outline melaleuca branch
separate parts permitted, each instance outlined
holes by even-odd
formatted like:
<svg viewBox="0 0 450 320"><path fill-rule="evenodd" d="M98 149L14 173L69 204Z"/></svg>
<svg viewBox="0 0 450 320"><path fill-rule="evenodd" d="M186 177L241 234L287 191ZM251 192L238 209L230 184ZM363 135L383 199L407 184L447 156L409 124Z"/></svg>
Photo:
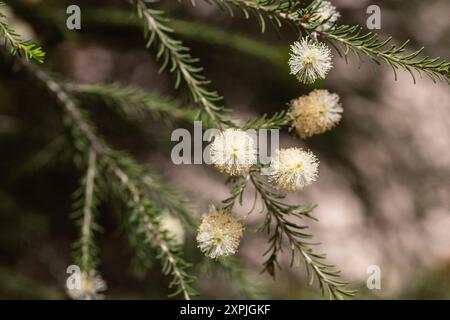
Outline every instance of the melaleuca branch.
<svg viewBox="0 0 450 320"><path fill-rule="evenodd" d="M194 100L208 116L213 123L219 127L223 125L230 125L228 119L221 114L225 111L224 107L216 104L222 98L217 92L208 90L205 86L211 82L201 74L202 68L194 65L199 60L192 57L189 52L189 48L183 45L182 42L172 37L173 30L167 24L167 18L165 18L162 11L149 8L144 0L132 0L133 5L136 7L139 18L143 19L145 26L145 35L147 39L147 48L156 43L157 50L157 57L161 62L160 72L167 68L176 75L175 86L178 88L182 79L184 80L189 89Z"/></svg>
<svg viewBox="0 0 450 320"><path fill-rule="evenodd" d="M316 205L289 205L282 202L284 196L270 190L270 186L259 177L255 172L250 172L250 179L257 192L261 198L263 205L267 212L265 220L261 227L261 231L265 232L270 236L269 247L265 253L268 257L264 264L266 270L275 277L275 269L278 265L278 255L283 249L283 242L286 238L288 242L287 246L291 252L291 266L293 265L297 254L301 255L305 262L306 269L309 275L311 285L316 277L317 278L323 295L327 295L331 298L336 299L349 298L354 295L354 291L346 288L348 282L336 280L340 277L340 271L334 269L333 265L326 264L324 261L326 255L317 253L311 248L312 244L306 241L312 238L311 234L304 232L309 227L299 225L293 222L293 218L303 219L304 218L312 218L310 214Z"/></svg>
<svg viewBox="0 0 450 320"><path fill-rule="evenodd" d="M190 19L181 19L178 17L171 17L170 23L172 28L182 37L191 40L200 41L210 45L221 46L268 62L278 67L283 63L283 50L243 34L232 33L212 24L202 22ZM141 31L144 25L141 20L137 20L121 8L111 7L107 9L94 7L87 10L83 11L83 22L93 29L98 28L110 28L114 30L132 29ZM38 12L39 16L47 21L53 28L57 28L65 23L64 8L56 8L53 4L39 3L31 3L27 2L26 5L19 2L10 5L19 9L23 6L28 7L30 12ZM61 28L60 32L66 39L70 39L71 32L65 28Z"/></svg>
<svg viewBox="0 0 450 320"><path fill-rule="evenodd" d="M120 115L128 117L132 119L141 119L143 114L149 114L154 118L158 120L169 121L182 121L186 123L191 123L198 119L196 112L188 106L184 106L178 100L163 96L154 92L148 92L142 89L131 86L124 86L117 83L115 84L65 84L66 89L82 98L97 98L96 100L106 104L116 110ZM238 127L243 130L252 129L278 129L287 126L289 123L285 111L279 111L270 116L264 114L258 118L250 120L240 125L235 119L227 118L227 123L234 127Z"/></svg>
<svg viewBox="0 0 450 320"><path fill-rule="evenodd" d="M182 258L180 249L166 232L160 227L158 217L159 209L145 193L144 186L152 185L139 180L143 175L144 170L131 159L125 155L110 148L96 133L86 114L81 111L72 97L65 91L63 87L44 71L31 64L22 62L22 66L44 85L47 90L54 95L58 103L63 107L66 125L70 131L73 141L73 145L77 152L76 162L81 163L85 154L93 150L98 158L98 162L103 168L102 177L112 189L117 191L116 195L131 211L130 221L137 224L137 231L145 236L147 243L156 248L158 253L157 257L161 260L164 274L172 274L173 279L170 286L176 288L175 294L181 294L188 300L196 291L190 286L194 279L185 270L191 265Z"/></svg>
<svg viewBox="0 0 450 320"><path fill-rule="evenodd" d="M117 160L110 164L110 168L121 183L116 187L117 195L125 193L127 200L127 206L131 211L130 222L135 225L137 232L144 236L145 241L157 249L157 258L162 261L162 270L164 274L171 274L173 279L169 287L176 287L176 291L171 294L171 296L182 294L187 301L197 292L190 286L194 280L186 271L191 265L182 259L182 253L179 247L161 227L157 216L159 211L155 205L146 197L137 175L143 172L132 159L120 155L112 158Z"/></svg>
<svg viewBox="0 0 450 320"><path fill-rule="evenodd" d="M437 58L432 58L428 56L420 56L424 48L408 53L406 51L409 40L398 46L391 44L392 37L383 40L379 39L378 35L372 32L364 33L362 28L358 26L337 26L327 31L321 31L320 34L335 42L335 46L340 56L346 57L352 52L360 61L362 53L370 57L371 61L379 65L381 60L391 67L397 81L397 70L400 68L410 73L416 84L415 70L420 76L423 73L430 78L433 82L442 81L447 81L450 85L450 62ZM305 23L302 25L311 30L311 26Z"/></svg>
<svg viewBox="0 0 450 320"><path fill-rule="evenodd" d="M258 118L253 119L248 121L240 127L243 130L253 129L257 130L264 129L280 129L289 125L289 120L286 115L286 113L283 109L283 111L277 112L270 116L266 114L264 114Z"/></svg>
<svg viewBox="0 0 450 320"><path fill-rule="evenodd" d="M14 55L18 54L22 55L28 59L33 59L41 63L44 63L45 52L42 51L42 48L34 44L27 40L25 40L14 30L10 27L6 19L7 18L4 14L0 12L0 36L4 37L5 42L9 44L11 54ZM6 5L2 2L0 2L0 7Z"/></svg>
<svg viewBox="0 0 450 320"><path fill-rule="evenodd" d="M283 252L283 248L288 248L291 253L291 267L299 256L305 263L306 270L309 276L309 282L311 286L316 278L323 294L333 299L340 299L351 298L356 292L347 288L348 282L338 280L340 276L340 271L336 270L334 266L324 262L326 255L317 253L311 248L314 244L306 241L312 238L312 235L306 232L307 226L298 225L293 219L302 219L306 218L316 220L311 214L316 205L288 205L282 201L285 196L279 193L272 191L271 186L261 179L257 172L259 171L254 168L249 174L233 178L232 181L231 196L223 201L224 209L231 210L237 201L242 207L242 199L248 183L251 182L255 189L255 201L250 212L254 211L256 203L257 195L261 200L262 206L266 213L264 221L258 231L266 233L269 237L269 247L264 254L267 258L264 264L264 270L275 278L276 268L280 267L279 262L279 254Z"/></svg>
<svg viewBox="0 0 450 320"><path fill-rule="evenodd" d="M340 271L325 261L325 255L316 253L310 240L312 236L301 219L315 219L311 214L315 206L286 204L284 192L298 192L318 179L318 158L310 151L295 147L280 149L278 154L272 156L267 180L260 171L267 168L257 163L258 149L246 129L272 129L290 126L303 139L331 130L338 124L344 111L338 95L321 88L290 101L288 110L242 123L225 115L226 110L220 103L222 96L208 88L210 82L204 76L198 62L190 53L190 49L177 39L164 12L151 5L159 0L128 0L137 11L139 19L134 19L131 25L143 27L148 46L155 48L157 60L161 63L160 71L167 70L175 76L175 87L185 84L198 108L187 108L174 100L130 86L97 84L93 85L64 84L37 67L20 60L23 66L41 82L63 108L64 120L70 136L70 143L75 151L75 162L84 176L75 195L76 219L80 226L80 238L76 245L78 261L85 273L95 273L98 262L94 236L97 230L96 217L101 196L110 191L121 203L135 256L145 264L149 264L149 247L153 247L162 263L163 272L172 276L171 287L175 287L175 295L180 294L188 300L196 293L192 287L193 277L186 272L190 265L182 257L181 248L163 227L160 215L165 209L181 217L190 225L194 225L184 201L155 174L137 163L134 159L125 153L114 150L99 136L87 113L80 108L78 100L104 103L123 117L141 121L147 114L156 119L184 122L206 119L205 127L216 127L221 130L214 138L210 151L212 163L220 172L230 176L231 194L220 209L213 205L198 227L197 238L198 247L208 258L215 259L236 254L245 228L241 221L234 216L232 210L236 203L243 204L243 196L250 183L255 190L252 213L260 201L264 216L260 231L268 234L268 248L265 254L264 270L274 277L283 250L289 250L292 265L301 259L305 264L310 283L318 282L323 294L336 299L352 297L355 293L347 288L347 282L340 280ZM290 70L302 84L311 84L320 79L324 79L333 66L331 50L319 38L327 40L345 60L353 53L360 62L365 55L376 64L383 62L392 67L396 77L399 69L409 71L415 82L417 74L425 74L434 81L444 80L449 82L449 63L444 60L421 55L423 49L408 53L406 42L399 46L391 45L391 38L382 41L375 33L367 33L359 26L335 25L340 14L330 2L315 0L308 6L301 1L289 0L205 0L226 10L232 15L239 9L247 19L255 17L263 33L270 22L278 31L285 25L292 26L303 38L291 45ZM8 26L4 15L0 15L0 32L14 56L18 53L42 62L43 54L41 50L25 41ZM192 23L180 21L174 24L180 28L192 27ZM202 38L220 38L221 32L216 31ZM318 12L325 7L328 18ZM190 37L195 37L195 31L191 31ZM189 0L195 6L196 0ZM103 17L93 17L98 21Z"/></svg>
<svg viewBox="0 0 450 320"><path fill-rule="evenodd" d="M188 106L184 106L179 102L174 99L155 93L147 92L142 89L130 86L123 86L119 84L67 84L66 89L81 97L91 98L104 103L113 108L121 115L134 119L140 119L143 114L150 114L156 120L164 120L181 121L191 123L196 119L196 112Z"/></svg>
<svg viewBox="0 0 450 320"><path fill-rule="evenodd" d="M231 196L228 198L222 201L223 205L224 205L224 209L229 210L230 210L235 206L236 202L236 201L242 206L243 202L243 198L244 192L247 186L250 176L248 175L243 175L236 177L232 177L229 182L232 184L231 191L230 189Z"/></svg>
<svg viewBox="0 0 450 320"><path fill-rule="evenodd" d="M383 40L374 32L364 32L363 28L359 26L335 25L327 30L318 30L323 23L319 23L312 18L317 8L317 1L304 8L299 7L299 2L292 1L256 0L204 0L210 3L214 3L227 8L232 15L233 8L239 8L248 19L251 13L257 18L263 32L265 31L266 19L270 21L277 29L283 25L283 21L297 28L300 33L304 31L311 35L318 34L328 40L342 57L346 58L352 52L361 62L361 54L369 57L371 61L377 64L384 62L392 68L397 80L397 70L402 69L410 73L415 83L416 79L414 72L428 76L433 82L442 81L450 82L450 62L442 59L421 55L424 48L407 53L408 40L399 46L391 44L392 36Z"/></svg>
<svg viewBox="0 0 450 320"><path fill-rule="evenodd" d="M80 239L74 245L77 250L76 255L76 261L82 271L88 274L94 273L98 263L98 248L95 244L93 236L95 230L98 230L99 228L95 221L98 209L98 196L100 187L98 186L97 155L95 150L91 148L88 153L88 157L86 174L82 179L80 188L77 191L74 196L76 200L74 204L75 209L74 216L77 219L80 226Z"/></svg>
<svg viewBox="0 0 450 320"><path fill-rule="evenodd" d="M202 0L210 4L215 4L229 13L233 17L236 9L240 11L247 20L251 17L255 17L260 25L261 32L265 33L267 22L269 22L277 31L283 24L284 17L279 13L295 11L300 5L299 1L290 0L292 1L268 0ZM187 0L195 7L197 0Z"/></svg>

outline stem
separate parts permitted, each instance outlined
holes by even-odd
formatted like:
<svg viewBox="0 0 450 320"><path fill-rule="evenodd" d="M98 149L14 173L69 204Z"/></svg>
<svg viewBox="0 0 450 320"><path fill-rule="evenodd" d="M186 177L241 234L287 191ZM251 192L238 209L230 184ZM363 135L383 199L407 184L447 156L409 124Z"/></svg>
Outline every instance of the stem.
<svg viewBox="0 0 450 320"><path fill-rule="evenodd" d="M41 81L42 81L50 92L54 93L58 101L63 107L72 120L73 120L90 144L90 148L96 155L101 156L103 160L119 180L125 185L132 196L132 200L136 206L143 220L147 223L148 229L148 238L155 240L157 246L168 260L172 268L174 277L178 280L179 285L186 299L190 299L188 291L188 286L182 273L178 265L178 261L170 250L166 240L155 226L155 224L145 212L145 208L141 202L141 192L130 177L127 174L114 160L111 156L112 150L97 137L92 128L83 116L73 101L64 90L63 87L50 78L46 73L35 66L20 59L19 60L23 67L27 69Z"/></svg>
<svg viewBox="0 0 450 320"><path fill-rule="evenodd" d="M180 72L191 92L196 102L198 103L220 130L222 130L222 126L221 119L217 116L215 111L213 111L216 107L207 97L204 93L205 89L200 85L198 81L189 70L187 63L185 62L186 54L179 53L181 52L175 49L173 40L168 37L166 33L168 28L166 26L164 32L161 25L151 14L146 4L143 0L133 0L137 7L139 12L145 17L148 26L157 36L162 45L168 50L173 65L171 69L174 70L176 67Z"/></svg>
<svg viewBox="0 0 450 320"><path fill-rule="evenodd" d="M288 228L285 222L278 211L273 209L273 203L264 190L258 182L255 173L250 173L250 179L255 188L260 195L266 207L269 214L275 219L276 229L275 236L273 237L272 256L268 259L272 262L276 261L277 254L280 249L283 235L286 236L292 248L296 248L301 254L307 263L313 270L320 281L321 286L325 285L334 298L342 298L337 292L332 280L323 273L317 265L312 257L307 251L311 251L307 248L305 248L304 244L297 239Z"/></svg>
<svg viewBox="0 0 450 320"><path fill-rule="evenodd" d="M96 170L96 152L92 147L89 152L88 167L86 178L85 200L83 210L83 220L81 234L81 251L82 255L81 259L82 263L82 269L88 272L89 264L89 248L92 235L92 210L94 191L95 180Z"/></svg>

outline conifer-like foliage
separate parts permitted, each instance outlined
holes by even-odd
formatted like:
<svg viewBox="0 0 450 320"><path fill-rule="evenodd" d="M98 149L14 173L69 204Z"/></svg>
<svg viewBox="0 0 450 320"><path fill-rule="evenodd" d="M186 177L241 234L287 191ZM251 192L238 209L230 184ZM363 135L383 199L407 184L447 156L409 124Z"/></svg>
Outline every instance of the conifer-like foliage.
<svg viewBox="0 0 450 320"><path fill-rule="evenodd" d="M138 163L131 155L110 146L101 135L87 109L100 103L127 120L139 122L141 114L148 114L156 121L163 119L168 128L178 124L189 124L196 120L204 120L206 126L220 129L286 129L291 123L285 111L244 122L232 118L229 114L230 109L223 105L222 97L204 75L200 61L194 57L187 45L180 40L175 27L183 23L172 19L162 9L165 1L125 0L126 5L118 14L124 16L136 12L131 21L142 29L144 36L142 44L151 51L159 63L161 72L172 74L175 88L189 92L192 102L190 106L185 106L174 98L117 83L113 84L78 84L55 77L45 67L28 60L43 62L45 54L40 47L25 40L10 27L7 17L0 13L0 33L4 40L5 48L11 52L27 80L39 83L39 90L47 93L60 109L67 134L67 145L71 150L80 175L79 189L74 193L74 220L79 229L79 238L74 244L76 261L85 275L99 276L99 249L96 243L96 235L103 229L98 224L101 203L111 196L120 203L121 213L120 220L125 224L134 256L144 265L154 256L159 259L162 272L170 276L174 296L190 299L197 294L192 264L184 256L184 250L162 226L161 219L166 210L180 218L188 229L198 225L189 209L189 201L165 184L165 180L146 166ZM232 18L239 19L241 15L251 23L258 23L263 34L270 25L282 35L288 32L296 32L299 37L329 43L343 59L354 54L359 64L367 60L377 64L385 63L391 67L396 77L399 68L409 72L415 81L417 75L424 74L433 80L450 82L450 62L421 54L423 49L408 51L408 40L399 46L393 45L390 37L385 39L372 32L365 32L362 27L333 24L328 28L321 27L327 22L317 16L321 1L269 0L178 0L177 5L186 2L195 7L199 1L222 8ZM291 253L291 266L302 260L311 284L317 282L324 297L335 299L351 298L355 293L340 276L340 271L326 260L326 255L315 251L311 233L305 221L314 220L314 204L287 204L283 190L277 190L261 172L268 164L258 163L249 169L229 178L230 196L222 202L222 210L231 211L243 201L243 196L250 184L255 191L255 203L252 208L262 207L263 217L259 231L268 237L263 270L274 277L278 272L280 257L284 251ZM231 260L225 260L220 267L237 270ZM235 44L239 51L246 48ZM59 19L53 19L53 23L60 23Z"/></svg>
<svg viewBox="0 0 450 320"><path fill-rule="evenodd" d="M10 49L11 54L15 55L18 54L23 56L28 59L33 59L41 63L44 63L45 52L42 51L42 48L34 44L27 40L25 40L14 30L10 27L7 21L7 17L2 13L0 11L0 36L3 37L5 42ZM0 2L0 9L6 5L2 2Z"/></svg>

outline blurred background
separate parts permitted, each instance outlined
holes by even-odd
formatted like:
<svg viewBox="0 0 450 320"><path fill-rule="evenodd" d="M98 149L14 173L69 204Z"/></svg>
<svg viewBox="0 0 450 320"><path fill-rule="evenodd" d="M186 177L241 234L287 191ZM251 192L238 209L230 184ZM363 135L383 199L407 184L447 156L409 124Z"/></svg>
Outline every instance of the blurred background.
<svg viewBox="0 0 450 320"><path fill-rule="evenodd" d="M285 131L281 137L281 146L306 146L320 157L320 179L303 192L288 196L291 203L319 203L315 213L321 222L310 224L316 239L322 243L320 248L359 292L359 299L450 299L450 91L447 84L420 78L415 86L408 73L399 73L398 82L388 67L375 68L368 61L359 68L356 59L347 64L336 55L333 69L325 81L310 87L301 85L289 72L287 64L289 44L297 38L290 28L283 28L280 36L271 29L261 36L256 20L246 20L239 14L233 19L216 7L201 1L193 9L188 2L164 1L160 5L173 19L171 24L195 57L199 57L213 88L225 96L225 106L233 109L233 115L245 120L284 109L290 100L319 87L339 94L345 111L341 125L328 133L302 141ZM67 265L72 264L71 243L77 238L77 230L69 216L71 209L71 195L77 187L79 177L68 152L60 144L64 137L60 111L33 83L14 73L6 61L1 61L0 71L0 298L67 299L64 289ZM173 90L173 79L165 73L159 75L154 49L146 50L140 26L131 6L122 0L72 1L50 0L14 0L4 9L18 33L41 42L48 56L46 62L48 68L77 83L103 83L120 82L175 97L187 104L191 103L185 89ZM200 218L211 203L219 203L229 195L224 177L206 165L173 165L170 160L170 136L172 128L150 118L142 120L139 128L132 122L121 119L102 106L84 105L95 117L96 123L111 145L129 151L142 163L159 171L174 188L188 196L193 214ZM238 257L240 267L236 276L204 262L195 248L194 235L174 221L168 224L185 242L187 258L195 263L194 273L198 275L197 287L205 298L269 298L284 299L321 298L316 286L308 287L303 264L290 270L288 256L284 257L286 264L274 282L267 274L260 274L267 244L265 236L254 232L262 217L256 212L247 218L248 225ZM398 43L410 38L413 49L425 46L425 54L449 59L450 4L448 0L421 0L372 1L332 0L342 15L338 23L366 25L368 5L377 4L381 7L381 35L393 35ZM100 222L105 230L97 237L101 252L101 272L108 284L107 298L166 298L168 279L161 275L157 261L145 274L134 270L124 231L117 221L117 209L110 203L101 206ZM66 7L71 4L80 5L82 12L82 30L69 32L66 27ZM368 290L366 284L370 265L380 266L382 281L380 290ZM248 191L246 205L235 209L243 217L251 206L253 194Z"/></svg>

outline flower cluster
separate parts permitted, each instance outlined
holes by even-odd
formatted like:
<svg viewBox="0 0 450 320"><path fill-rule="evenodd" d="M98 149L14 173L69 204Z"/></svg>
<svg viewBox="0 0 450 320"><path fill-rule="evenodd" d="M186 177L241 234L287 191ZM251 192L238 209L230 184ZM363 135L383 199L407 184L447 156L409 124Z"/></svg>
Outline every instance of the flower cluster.
<svg viewBox="0 0 450 320"><path fill-rule="evenodd" d="M289 65L291 70L291 74L295 75L300 82L307 84L315 82L318 79L324 79L333 66L331 61L332 57L331 50L324 44L310 38L304 38L299 41L294 42L291 46L291 53L289 61Z"/></svg>
<svg viewBox="0 0 450 320"><path fill-rule="evenodd" d="M316 12L312 15L312 19L316 22L321 24L315 30L322 31L328 30L332 28L341 15L336 9L336 8L332 3L328 1L319 0L314 3L317 7Z"/></svg>
<svg viewBox="0 0 450 320"><path fill-rule="evenodd" d="M306 96L302 96L291 101L289 109L286 115L286 122L296 129L299 136L304 139L328 131L340 122L343 109L339 101L339 96L326 90L314 90ZM274 189L285 191L299 191L317 180L319 163L317 157L310 151L295 147L279 150L272 158L266 174L269 182ZM247 175L252 168L258 169L257 162L257 149L251 136L245 131L238 129L226 129L216 136L211 146L210 153L212 162L219 171L231 176ZM198 230L197 240L199 248L207 257L214 258L235 254L237 250L243 231L242 225L228 212L211 207L209 214L203 220ZM289 63L291 74L295 75L300 82L307 84L312 83L319 79L324 79L332 67L332 57L330 49L324 44L319 42L314 38L307 37L293 43ZM318 31L331 28L340 16L336 9L330 2L317 0L317 5L314 13L311 18L315 23L319 23Z"/></svg>
<svg viewBox="0 0 450 320"><path fill-rule="evenodd" d="M309 185L317 179L319 163L316 156L310 151L306 151L300 148L290 148L286 149L281 149L272 159L268 172L268 180L276 190L291 191L298 191ZM217 209L212 205L208 214L204 217L198 229L197 238L198 246L205 255L213 259L223 256L234 255L237 251L244 228L241 223L237 221L229 210ZM226 135L220 136L226 140ZM220 142L226 144L227 141Z"/></svg>
<svg viewBox="0 0 450 320"><path fill-rule="evenodd" d="M75 300L99 300L104 299L104 295L101 292L105 291L107 287L105 281L98 275L93 272L88 273L83 271L80 275L80 279L79 287L75 288L67 289L67 292L70 297Z"/></svg>
<svg viewBox="0 0 450 320"><path fill-rule="evenodd" d="M319 163L316 156L312 152L303 150L302 148L295 148L281 149L271 163L270 170L269 181L273 183L274 187L279 190L292 191L302 190L305 187L309 185L317 179Z"/></svg>
<svg viewBox="0 0 450 320"><path fill-rule="evenodd" d="M316 134L321 134L329 130L339 123L343 109L339 101L339 96L326 90L314 90L308 95L300 97L291 101L288 116L293 126L297 131L300 137L304 139L312 136Z"/></svg>
<svg viewBox="0 0 450 320"><path fill-rule="evenodd" d="M218 170L229 175L234 176L240 175L248 171L252 165L256 164L257 158L257 151L252 137L245 131L237 129L227 129L215 137L210 150L211 160Z"/></svg>
<svg viewBox="0 0 450 320"><path fill-rule="evenodd" d="M324 79L333 66L331 50L323 43L316 40L317 32L328 30L334 26L340 15L335 6L328 1L316 0L314 4L315 9L309 20L316 25L315 30L318 31L312 33L313 38L306 37L292 44L289 63L291 74L295 75L300 82L308 84Z"/></svg>
<svg viewBox="0 0 450 320"><path fill-rule="evenodd" d="M214 259L224 256L234 255L237 251L244 228L242 224L235 219L229 211L217 209L212 205L208 214L204 218L198 229L197 240L199 249L207 256Z"/></svg>

